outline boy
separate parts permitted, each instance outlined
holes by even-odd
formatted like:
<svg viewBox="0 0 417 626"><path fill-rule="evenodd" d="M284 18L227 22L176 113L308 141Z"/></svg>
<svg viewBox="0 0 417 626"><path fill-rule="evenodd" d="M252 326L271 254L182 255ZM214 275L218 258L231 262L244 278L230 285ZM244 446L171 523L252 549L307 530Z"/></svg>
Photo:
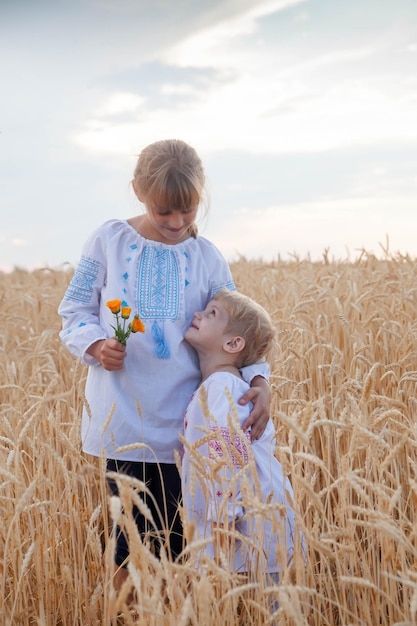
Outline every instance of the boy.
<svg viewBox="0 0 417 626"><path fill-rule="evenodd" d="M207 555L233 571L270 573L273 581L277 582L279 573L290 561L293 553L294 514L287 498L293 495L290 483L283 475L281 466L274 454L275 431L271 419L260 439L251 443L249 434L242 431L241 426L247 417L249 408L238 404L238 400L247 387L240 374L240 368L254 363L267 356L274 342L274 328L266 311L251 299L236 292L222 290L217 292L204 311L195 313L192 323L185 333L185 339L197 351L203 381L192 398L185 415L184 451L182 463L183 498L186 526L193 531L193 539L204 540L198 555L199 566Z"/></svg>

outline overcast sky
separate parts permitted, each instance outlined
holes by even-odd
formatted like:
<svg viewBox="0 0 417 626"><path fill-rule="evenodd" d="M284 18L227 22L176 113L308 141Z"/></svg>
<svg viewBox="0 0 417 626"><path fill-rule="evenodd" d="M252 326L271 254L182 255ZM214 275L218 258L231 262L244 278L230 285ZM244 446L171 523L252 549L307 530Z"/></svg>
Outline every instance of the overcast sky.
<svg viewBox="0 0 417 626"><path fill-rule="evenodd" d="M379 256L389 241L389 251L417 256L417 0L0 0L0 268L75 265L89 232L108 218L129 218L141 210L129 186L138 153L148 142L176 136L194 145L204 161L211 200L210 214L199 232L213 240L230 261L242 256L269 260L294 257L320 259L326 249L335 259L354 259L362 248Z"/></svg>

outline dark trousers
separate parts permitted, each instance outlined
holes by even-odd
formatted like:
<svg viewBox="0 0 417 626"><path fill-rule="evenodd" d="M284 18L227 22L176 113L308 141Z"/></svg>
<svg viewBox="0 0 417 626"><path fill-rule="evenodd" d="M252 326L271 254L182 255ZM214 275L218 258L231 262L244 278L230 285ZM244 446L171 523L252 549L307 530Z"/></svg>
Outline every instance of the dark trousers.
<svg viewBox="0 0 417 626"><path fill-rule="evenodd" d="M161 549L165 549L170 559L174 560L181 552L183 545L183 536L182 525L178 508L181 501L181 480L175 464L163 464L109 460L107 462L107 471L121 473L135 478L145 483L148 489L153 494L153 500L145 493L139 494L151 511L155 524L154 526L142 515L136 506L133 507L133 513L139 532L144 540L150 540L155 554L159 557ZM117 527L117 540L115 561L118 566L126 565L126 560L129 555L129 550L127 537L121 529ZM108 476L107 481L112 495L119 495L116 481Z"/></svg>

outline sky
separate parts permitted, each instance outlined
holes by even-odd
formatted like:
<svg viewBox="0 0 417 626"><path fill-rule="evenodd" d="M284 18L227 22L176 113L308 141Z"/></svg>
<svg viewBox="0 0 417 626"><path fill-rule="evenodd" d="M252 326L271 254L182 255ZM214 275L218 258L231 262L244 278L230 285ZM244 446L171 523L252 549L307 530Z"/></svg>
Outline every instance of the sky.
<svg viewBox="0 0 417 626"><path fill-rule="evenodd" d="M417 255L417 0L0 0L0 269L75 266L89 233L107 219L132 217L142 211L130 185L138 154L149 142L176 136L194 146L204 162L210 203L209 215L199 223L200 233L213 241L230 262L242 257L265 261L307 259L355 260L363 251L380 257L388 254Z"/></svg>

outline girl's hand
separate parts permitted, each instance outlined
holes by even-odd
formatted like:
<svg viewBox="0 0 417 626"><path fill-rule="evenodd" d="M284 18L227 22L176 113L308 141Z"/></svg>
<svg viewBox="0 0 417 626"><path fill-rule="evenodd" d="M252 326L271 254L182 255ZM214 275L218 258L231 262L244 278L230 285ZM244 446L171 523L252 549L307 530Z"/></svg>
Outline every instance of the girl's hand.
<svg viewBox="0 0 417 626"><path fill-rule="evenodd" d="M240 405L245 405L249 402L253 402L253 408L247 419L242 426L244 431L251 427L250 433L252 442L260 438L265 430L270 415L271 393L269 383L261 376L255 376L251 383L251 387L238 401Z"/></svg>
<svg viewBox="0 0 417 626"><path fill-rule="evenodd" d="M95 343L86 351L100 362L104 369L111 371L116 371L122 369L125 356L126 356L126 348L113 337L104 340L100 340Z"/></svg>

